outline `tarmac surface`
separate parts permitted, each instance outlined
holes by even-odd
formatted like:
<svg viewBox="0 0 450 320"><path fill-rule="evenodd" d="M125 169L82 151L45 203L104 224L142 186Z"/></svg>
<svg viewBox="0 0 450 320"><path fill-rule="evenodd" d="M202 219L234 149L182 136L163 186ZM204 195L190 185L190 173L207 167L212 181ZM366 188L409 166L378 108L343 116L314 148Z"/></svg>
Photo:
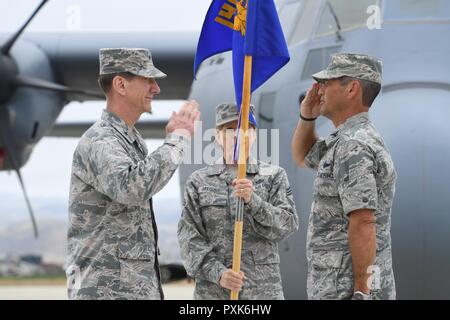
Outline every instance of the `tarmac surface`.
<svg viewBox="0 0 450 320"><path fill-rule="evenodd" d="M48 285L39 284L35 285L21 284L19 285L0 285L0 300L66 300L67 298L66 286L62 284ZM189 283L186 280L163 285L163 289L166 300L191 300L193 296L194 286L193 282Z"/></svg>

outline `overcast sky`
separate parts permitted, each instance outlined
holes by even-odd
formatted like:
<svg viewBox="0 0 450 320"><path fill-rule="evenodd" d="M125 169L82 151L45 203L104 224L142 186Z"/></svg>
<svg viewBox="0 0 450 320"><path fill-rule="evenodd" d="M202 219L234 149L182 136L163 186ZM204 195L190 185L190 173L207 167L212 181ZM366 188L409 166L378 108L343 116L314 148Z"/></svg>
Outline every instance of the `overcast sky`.
<svg viewBox="0 0 450 320"><path fill-rule="evenodd" d="M51 31L79 31L83 32L96 31L153 31L200 30L205 14L212 0L196 0L192 1L172 0L94 0L49 0L32 22L27 30L40 32ZM42 0L15 0L13 1L0 1L0 31L12 31L22 24Z"/></svg>
<svg viewBox="0 0 450 320"><path fill-rule="evenodd" d="M125 1L113 0L50 0L42 9L28 28L26 32L70 31L74 32L109 31L171 31L196 30L200 31L203 20L211 0L199 0L191 1L169 0L162 1L150 0L129 0ZM57 201L59 205L65 206L67 202L72 156L79 138L44 138L36 145L28 163L23 167L22 172L32 202L42 202L42 198L49 201ZM0 1L0 31L12 32L21 25L41 0L15 0L13 5L8 1ZM63 111L58 121L83 120L90 120L94 121L99 118L101 111L104 107L104 103L70 103ZM17 194L22 195L15 172L0 172L0 214L9 208L5 203L10 199L17 199ZM179 187L178 172L168 186L155 197L155 208L165 198L172 198L179 203ZM179 108L181 101L171 101L167 102L155 101L153 107L155 113L154 117L166 118L172 110ZM17 210L14 214L28 220L28 215L24 201L17 203ZM146 140L150 152L162 144L162 140ZM39 206L37 206L35 215L39 216ZM67 210L60 214L67 217Z"/></svg>

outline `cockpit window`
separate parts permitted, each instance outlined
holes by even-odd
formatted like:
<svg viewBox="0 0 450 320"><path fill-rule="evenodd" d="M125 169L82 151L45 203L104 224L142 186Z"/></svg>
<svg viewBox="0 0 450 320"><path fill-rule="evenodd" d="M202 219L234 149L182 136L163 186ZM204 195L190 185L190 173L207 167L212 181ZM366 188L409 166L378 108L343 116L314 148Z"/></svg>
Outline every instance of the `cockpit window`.
<svg viewBox="0 0 450 320"><path fill-rule="evenodd" d="M389 0L385 1L384 20L387 21L410 20L435 20L450 19L450 0Z"/></svg>
<svg viewBox="0 0 450 320"><path fill-rule="evenodd" d="M280 18L281 27L283 28L283 32L287 42L289 43L290 41L293 27L296 25L299 18L299 10L303 2L297 0L293 1L289 1L283 2L283 5L278 8L278 15Z"/></svg>
<svg viewBox="0 0 450 320"><path fill-rule="evenodd" d="M299 14L299 10L301 6L303 1L294 0L296 1L287 1L282 4L278 9L279 19L287 42L290 42L291 35L293 27L297 24Z"/></svg>
<svg viewBox="0 0 450 320"><path fill-rule="evenodd" d="M368 10L370 6L378 5L379 1L377 0L360 0L356 1L352 0L328 0L328 3L323 7L318 26L315 35L317 37L334 34L339 29L343 32L358 28L366 27L369 16Z"/></svg>

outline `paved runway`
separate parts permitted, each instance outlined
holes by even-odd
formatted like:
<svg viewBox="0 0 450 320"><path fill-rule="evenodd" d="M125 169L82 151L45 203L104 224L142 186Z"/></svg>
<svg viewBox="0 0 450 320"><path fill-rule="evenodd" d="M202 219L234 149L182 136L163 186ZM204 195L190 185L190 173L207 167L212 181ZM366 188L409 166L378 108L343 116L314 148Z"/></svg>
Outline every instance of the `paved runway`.
<svg viewBox="0 0 450 320"><path fill-rule="evenodd" d="M17 286L7 285L8 286L2 285L0 288L0 300L63 300L67 299L66 286L62 285L21 285ZM185 281L163 285L164 294L167 300L188 300L192 299L194 287L193 283L188 283Z"/></svg>

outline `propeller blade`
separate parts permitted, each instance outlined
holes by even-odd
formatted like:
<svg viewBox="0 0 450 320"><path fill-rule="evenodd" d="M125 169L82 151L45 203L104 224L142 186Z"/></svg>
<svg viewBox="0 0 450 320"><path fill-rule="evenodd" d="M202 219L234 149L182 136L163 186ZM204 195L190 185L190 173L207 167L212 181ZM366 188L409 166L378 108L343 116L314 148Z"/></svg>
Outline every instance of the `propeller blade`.
<svg viewBox="0 0 450 320"><path fill-rule="evenodd" d="M23 32L28 25L48 0L43 0L28 19L19 30L10 37L3 45L1 49L1 52L6 55L8 55L11 48L14 44L17 39Z"/></svg>
<svg viewBox="0 0 450 320"><path fill-rule="evenodd" d="M20 170L16 167L17 168L14 168L17 174L22 190L28 209L33 227L35 239L36 238L37 240L38 236L38 230L34 215L34 214L30 201L25 188L25 185L22 178Z"/></svg>
<svg viewBox="0 0 450 320"><path fill-rule="evenodd" d="M104 95L91 91L83 90L81 89L71 88L58 84L44 80L23 76L18 76L13 80L13 84L17 86L30 87L40 89L55 91L65 93L73 93L83 95L89 97L104 99Z"/></svg>
<svg viewBox="0 0 450 320"><path fill-rule="evenodd" d="M36 240L38 237L38 230L34 215L25 187L20 171L16 154L16 149L13 144L14 137L9 123L8 122L9 117L7 108L3 104L0 108L0 141L6 150L7 156L17 174L22 190L28 209L33 227L34 233Z"/></svg>

